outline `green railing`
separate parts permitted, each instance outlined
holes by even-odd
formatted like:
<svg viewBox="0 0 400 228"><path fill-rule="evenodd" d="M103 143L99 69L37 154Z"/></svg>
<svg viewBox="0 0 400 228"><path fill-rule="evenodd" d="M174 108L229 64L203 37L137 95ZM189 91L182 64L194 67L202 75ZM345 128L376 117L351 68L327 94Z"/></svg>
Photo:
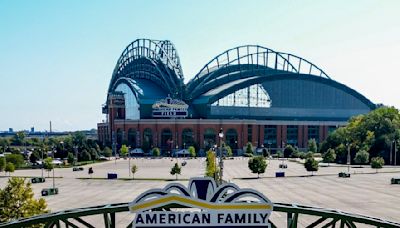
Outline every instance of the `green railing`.
<svg viewBox="0 0 400 228"><path fill-rule="evenodd" d="M273 209L274 213L286 214L285 226L289 228L296 228L301 222L301 226L309 228L316 227L347 227L351 228L368 225L371 227L382 227L389 228L400 227L400 223L392 222L381 219L339 211L339 210L311 207L293 204L275 203ZM84 208L80 208L52 213L0 224L0 227L7 227L14 228L29 227L33 225L41 224L45 227L71 227L75 228L86 227L91 228L103 226L107 228L112 228L117 226L121 228L121 223L116 220L116 213L125 212L129 212L128 203L121 203L119 204L113 204ZM99 216L96 220L96 224L91 224L86 220L87 216ZM282 225L278 226L273 218L271 222L272 227L283 227ZM133 227L129 221L126 227ZM302 221L306 214L307 221Z"/></svg>

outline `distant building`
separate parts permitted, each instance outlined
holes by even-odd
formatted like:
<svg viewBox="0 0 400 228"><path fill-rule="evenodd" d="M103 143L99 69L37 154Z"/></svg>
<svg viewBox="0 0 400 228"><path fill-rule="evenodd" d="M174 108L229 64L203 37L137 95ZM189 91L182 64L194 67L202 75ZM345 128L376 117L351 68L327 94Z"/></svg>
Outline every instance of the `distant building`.
<svg viewBox="0 0 400 228"><path fill-rule="evenodd" d="M321 68L302 58L291 54L278 52L256 45L251 45L236 47L223 52L209 61L189 82L185 84L178 54L171 41L139 39L128 45L118 60L113 72L109 86L106 103L103 107L103 113L107 115L106 121L98 124L98 139L107 145L116 144L119 148L123 143L135 147L160 147L163 152L195 145L206 150L220 143L219 133L221 128L224 134L222 140L237 152L241 152L248 141L255 146L278 150L289 144L306 149L308 140L313 138L320 142L325 139L331 131L344 124L352 116L369 112L377 107L371 101L356 91L330 78Z"/></svg>
<svg viewBox="0 0 400 228"><path fill-rule="evenodd" d="M12 133L14 132L13 129L14 128L9 128L9 131L7 132Z"/></svg>
<svg viewBox="0 0 400 228"><path fill-rule="evenodd" d="M31 127L30 133L34 133L35 132L34 127Z"/></svg>

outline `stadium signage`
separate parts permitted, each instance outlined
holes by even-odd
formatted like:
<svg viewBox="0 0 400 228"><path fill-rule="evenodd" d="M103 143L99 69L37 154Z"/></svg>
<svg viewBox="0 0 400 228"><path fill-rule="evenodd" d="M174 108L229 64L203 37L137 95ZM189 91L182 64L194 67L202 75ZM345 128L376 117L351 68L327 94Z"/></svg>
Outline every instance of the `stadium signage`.
<svg viewBox="0 0 400 228"><path fill-rule="evenodd" d="M136 228L147 227L208 227L270 227L268 220L273 208L272 204L262 193L249 189L241 189L237 186L231 183L225 184L217 187L213 179L209 178L192 178L189 182L188 187L176 183L170 184L162 189L153 189L145 192L135 199L129 206L130 211L136 214L132 224Z"/></svg>
<svg viewBox="0 0 400 228"><path fill-rule="evenodd" d="M186 118L188 115L188 106L185 102L181 101L183 100L173 99L169 96L166 98L158 101L152 105L152 116L155 118Z"/></svg>

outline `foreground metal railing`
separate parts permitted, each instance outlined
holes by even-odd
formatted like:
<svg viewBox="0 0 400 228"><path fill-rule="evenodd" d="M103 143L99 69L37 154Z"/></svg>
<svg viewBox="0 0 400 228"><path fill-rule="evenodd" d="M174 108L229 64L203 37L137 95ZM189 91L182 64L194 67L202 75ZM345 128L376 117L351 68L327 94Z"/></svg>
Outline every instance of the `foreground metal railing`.
<svg viewBox="0 0 400 228"><path fill-rule="evenodd" d="M368 225L371 227L386 227L384 228L400 227L400 223L393 222L371 217L344 212L339 210L313 207L291 204L275 203L273 209L272 217L275 213L286 214L286 219L281 216L285 221L277 221L273 218L270 220L272 227L281 227L296 228L300 223L302 227L312 228L313 227L347 227L351 228ZM85 227L91 228L98 227L104 227L108 228L119 227L133 227L129 221L119 222L116 218L116 213L129 212L128 203L121 203L119 204L110 204L106 205L68 210L36 216L7 223L1 223L0 227L14 227L18 228L23 227L28 227L41 224L44 227L74 227L72 228ZM97 216L92 223L86 220L89 216ZM302 221L303 218L307 218L306 221Z"/></svg>

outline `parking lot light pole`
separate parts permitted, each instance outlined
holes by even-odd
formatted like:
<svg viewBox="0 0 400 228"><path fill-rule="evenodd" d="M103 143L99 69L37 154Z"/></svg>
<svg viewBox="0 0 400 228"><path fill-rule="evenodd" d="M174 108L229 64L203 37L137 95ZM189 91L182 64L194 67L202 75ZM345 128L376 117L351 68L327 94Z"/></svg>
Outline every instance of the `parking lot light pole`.
<svg viewBox="0 0 400 228"><path fill-rule="evenodd" d="M53 189L55 189L55 165L53 168ZM55 151L54 146L52 152L53 157L53 161L54 161L55 155Z"/></svg>
<svg viewBox="0 0 400 228"><path fill-rule="evenodd" d="M221 128L219 133L218 135L220 139L220 161L219 163L220 169L219 184L222 185L223 175L223 161L222 156L223 158L222 151L222 141L224 136L223 129Z"/></svg>
<svg viewBox="0 0 400 228"><path fill-rule="evenodd" d="M129 168L128 167L129 177L131 177L131 162L130 164L131 160L130 162L131 158L131 153L130 152L131 146L129 146L128 149L128 156L129 156L128 160L128 164Z"/></svg>

